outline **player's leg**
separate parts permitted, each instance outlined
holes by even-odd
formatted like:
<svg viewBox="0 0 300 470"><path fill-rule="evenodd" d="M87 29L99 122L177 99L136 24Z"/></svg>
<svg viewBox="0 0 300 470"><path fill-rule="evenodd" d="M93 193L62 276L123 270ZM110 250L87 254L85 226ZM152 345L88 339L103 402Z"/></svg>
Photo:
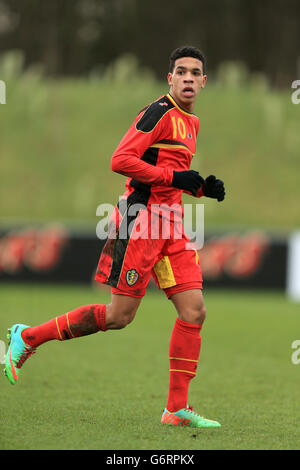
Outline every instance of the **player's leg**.
<svg viewBox="0 0 300 470"><path fill-rule="evenodd" d="M145 249L150 240L138 239L132 237L135 225L139 220L143 221L143 217L148 218L147 210L137 210L136 213L127 218L123 217L132 203L136 202L132 198L124 202L115 212L116 217L111 219L110 234L116 229L116 233L124 233L122 227L126 229L127 237L109 237L102 251L95 278L98 282L109 284L112 288L112 302L108 305L98 304L86 305L56 317L45 323L36 327L28 327L24 325L15 325L11 328L10 341L5 367L6 373L11 383L15 383L20 368L26 359L42 344L53 339L66 340L95 333L100 330L115 329L123 328L133 319L141 299L145 293L146 287L149 280L153 263L153 249ZM143 224L148 229L149 225Z"/></svg>
<svg viewBox="0 0 300 470"><path fill-rule="evenodd" d="M9 380L12 384L16 383L20 369L25 361L35 352L37 347L51 340L59 340L61 341L92 334L100 331L105 331L109 329L119 329L123 328L133 320L141 300L141 298L126 295L112 294L111 303L107 305L103 304L97 304L85 305L54 318L38 326L30 327L26 325L20 324L13 325L9 331L9 347L6 355L5 368L5 372Z"/></svg>
<svg viewBox="0 0 300 470"><path fill-rule="evenodd" d="M169 360L170 364L169 381L169 392L167 406L168 411L172 412L187 407L188 397L188 391L191 379L195 377L200 353L201 343L201 329L206 315L201 289L193 289L175 293L170 297L176 309L178 316L175 321L170 340L169 347Z"/></svg>
<svg viewBox="0 0 300 470"><path fill-rule="evenodd" d="M188 404L188 392L191 379L195 377L200 353L201 343L201 329L206 316L206 312L201 289L192 289L175 293L169 297L172 301L177 311L178 315L173 328L169 346L169 360L170 364L169 381L169 390L167 406L162 417L162 422L177 425L184 425L196 427L220 427L218 422L204 418L194 411ZM184 286L177 286L180 290Z"/></svg>
<svg viewBox="0 0 300 470"><path fill-rule="evenodd" d="M206 309L201 288L198 289L194 289L178 292L172 295L170 299L173 303L176 309L179 320L202 326L206 318Z"/></svg>
<svg viewBox="0 0 300 470"><path fill-rule="evenodd" d="M169 390L167 406L162 417L162 422L178 425L186 425L200 427L212 427L219 426L219 423L203 418L191 410L188 406L188 393L190 381L196 374L201 345L201 329L206 316L206 311L202 294L202 276L197 252L193 250L185 250L185 239L171 240L165 249L164 256L154 267L153 272L154 278L160 288L164 289L167 296L173 303L178 314L172 332L169 345L169 361L170 365L169 378Z"/></svg>
<svg viewBox="0 0 300 470"><path fill-rule="evenodd" d="M112 294L112 300L110 304L106 306L106 329L121 329L123 328L133 321L134 318L141 301L143 297L132 297L128 295L116 294Z"/></svg>
<svg viewBox="0 0 300 470"><path fill-rule="evenodd" d="M131 297L126 295L121 295L111 294L111 303L107 305L103 304L92 304L79 307L62 315L55 317L47 322L37 326L24 329L21 334L26 343L35 348L48 341L56 339L61 341L92 334L100 331L105 331L109 329L119 329L123 328L134 319L135 314L142 298Z"/></svg>

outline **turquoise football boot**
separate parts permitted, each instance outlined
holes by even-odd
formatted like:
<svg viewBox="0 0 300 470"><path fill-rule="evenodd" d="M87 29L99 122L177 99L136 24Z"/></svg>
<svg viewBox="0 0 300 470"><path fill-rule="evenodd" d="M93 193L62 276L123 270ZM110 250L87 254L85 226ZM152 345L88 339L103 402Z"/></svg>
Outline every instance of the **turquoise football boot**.
<svg viewBox="0 0 300 470"><path fill-rule="evenodd" d="M20 369L24 363L32 354L36 352L36 349L26 344L22 339L21 332L30 326L19 324L14 324L8 331L7 337L9 341L9 344L5 359L5 365L4 372L8 379L11 384L15 384L17 382Z"/></svg>
<svg viewBox="0 0 300 470"><path fill-rule="evenodd" d="M186 426L200 428L210 428L219 427L222 425L216 421L210 420L201 416L194 411L192 407L186 407L188 408L183 408L175 412L169 412L166 408L164 411L161 420L162 423L178 426Z"/></svg>

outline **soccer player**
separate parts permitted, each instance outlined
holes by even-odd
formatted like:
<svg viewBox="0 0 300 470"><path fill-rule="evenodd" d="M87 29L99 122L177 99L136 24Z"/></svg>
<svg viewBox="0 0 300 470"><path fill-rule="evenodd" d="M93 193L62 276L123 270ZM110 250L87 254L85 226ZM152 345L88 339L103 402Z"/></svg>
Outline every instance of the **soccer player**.
<svg viewBox="0 0 300 470"><path fill-rule="evenodd" d="M56 317L43 324L31 327L23 324L15 324L9 330L9 344L5 364L5 373L12 384L16 383L22 365L40 345L54 339L62 341L102 331L123 328L133 320L152 274L159 288L163 289L168 299L173 302L177 315L169 343L169 389L166 407L160 422L178 426L207 427L219 427L220 423L202 417L188 405L188 392L190 381L196 374L201 344L201 330L206 314L202 293L202 276L196 249L187 249L188 239L183 230L182 221L182 191L196 197L204 196L223 201L225 194L224 183L212 174L205 179L197 172L189 169L192 158L196 151L196 139L199 127L199 122L193 111L197 96L205 86L207 78L205 56L195 47L180 47L170 55L170 67L168 75L169 93L159 98L140 112L112 156L111 165L112 170L127 177L126 191L117 205L109 225L108 238L101 254L95 280L111 285L111 301L109 305L96 304L83 306ZM153 237L150 229L152 225L147 223L153 214L159 228ZM169 223L169 236L164 237L161 233ZM174 211L167 211L170 206L179 208Z"/></svg>

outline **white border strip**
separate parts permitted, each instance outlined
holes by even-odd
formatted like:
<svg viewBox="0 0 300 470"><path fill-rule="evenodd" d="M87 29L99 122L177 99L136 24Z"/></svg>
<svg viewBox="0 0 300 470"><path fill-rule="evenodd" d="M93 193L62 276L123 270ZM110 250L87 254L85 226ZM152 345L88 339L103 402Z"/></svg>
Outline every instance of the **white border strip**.
<svg viewBox="0 0 300 470"><path fill-rule="evenodd" d="M289 240L288 245L287 273L287 293L289 298L294 301L300 301L300 231L299 231L292 234Z"/></svg>

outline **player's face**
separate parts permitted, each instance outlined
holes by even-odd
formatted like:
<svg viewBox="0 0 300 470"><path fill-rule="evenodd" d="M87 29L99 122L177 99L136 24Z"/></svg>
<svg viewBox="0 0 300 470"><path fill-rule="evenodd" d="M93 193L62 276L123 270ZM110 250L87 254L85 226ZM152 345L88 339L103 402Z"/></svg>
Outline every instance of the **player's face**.
<svg viewBox="0 0 300 470"><path fill-rule="evenodd" d="M181 107L192 113L197 96L200 91L206 85L207 76L203 74L203 63L198 59L191 57L183 57L176 60L173 72L168 74L168 82L170 86L170 92L173 97Z"/></svg>

